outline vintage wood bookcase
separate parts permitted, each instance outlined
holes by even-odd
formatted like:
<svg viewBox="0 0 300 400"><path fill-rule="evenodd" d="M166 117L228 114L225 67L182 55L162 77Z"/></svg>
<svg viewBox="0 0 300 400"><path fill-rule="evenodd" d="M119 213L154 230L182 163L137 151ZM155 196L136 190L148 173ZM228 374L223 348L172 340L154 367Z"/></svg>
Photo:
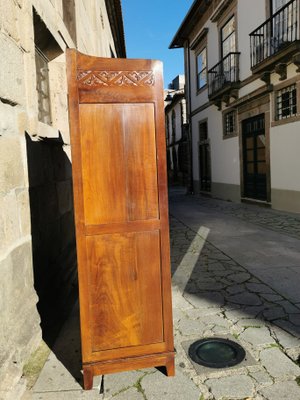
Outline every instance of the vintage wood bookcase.
<svg viewBox="0 0 300 400"><path fill-rule="evenodd" d="M82 353L84 384L85 389L91 389L94 375L155 366L165 366L169 376L174 375L174 348L173 341L167 191L162 66L160 61L98 58L84 55L74 50L68 50L67 55L70 124L79 284Z"/></svg>

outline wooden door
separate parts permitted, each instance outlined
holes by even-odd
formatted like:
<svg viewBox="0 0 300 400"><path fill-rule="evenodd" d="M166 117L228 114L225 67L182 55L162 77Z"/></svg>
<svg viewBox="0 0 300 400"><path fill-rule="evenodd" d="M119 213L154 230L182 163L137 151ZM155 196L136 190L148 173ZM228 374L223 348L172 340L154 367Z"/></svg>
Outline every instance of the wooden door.
<svg viewBox="0 0 300 400"><path fill-rule="evenodd" d="M210 192L211 190L211 165L210 148L210 144L208 136L208 128L207 121L199 123L199 136L198 153L199 165L200 189L201 191Z"/></svg>
<svg viewBox="0 0 300 400"><path fill-rule="evenodd" d="M264 114L263 114L244 120L242 124L243 144L243 159L244 181L244 197L265 201L267 200L267 178L266 155L266 142L264 122Z"/></svg>
<svg viewBox="0 0 300 400"><path fill-rule="evenodd" d="M167 202L166 157L163 103L162 66L159 61L97 58L83 55L73 50L68 50L68 73L73 179L79 280L82 352L85 388L91 388L93 375L152 366L166 366L169 375L174 374L174 355L172 325L168 211Z"/></svg>

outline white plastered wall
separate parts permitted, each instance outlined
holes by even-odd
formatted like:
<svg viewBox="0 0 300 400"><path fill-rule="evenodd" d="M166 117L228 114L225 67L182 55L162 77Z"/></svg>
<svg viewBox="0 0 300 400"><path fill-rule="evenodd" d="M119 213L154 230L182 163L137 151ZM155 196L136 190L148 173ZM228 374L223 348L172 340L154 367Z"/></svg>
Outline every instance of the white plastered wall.
<svg viewBox="0 0 300 400"><path fill-rule="evenodd" d="M193 117L192 121L193 137L193 162L194 180L199 180L199 159L198 155L199 133L199 122L207 119L208 125L208 137L210 142L211 164L212 182L229 184L240 185L240 171L239 150L238 137L229 138L224 140L223 138L222 115L220 112L216 112L215 106L211 106L202 112Z"/></svg>
<svg viewBox="0 0 300 400"><path fill-rule="evenodd" d="M271 128L270 139L271 169L271 187L275 189L298 191L300 191L300 159L299 155L300 143L300 121L290 123Z"/></svg>

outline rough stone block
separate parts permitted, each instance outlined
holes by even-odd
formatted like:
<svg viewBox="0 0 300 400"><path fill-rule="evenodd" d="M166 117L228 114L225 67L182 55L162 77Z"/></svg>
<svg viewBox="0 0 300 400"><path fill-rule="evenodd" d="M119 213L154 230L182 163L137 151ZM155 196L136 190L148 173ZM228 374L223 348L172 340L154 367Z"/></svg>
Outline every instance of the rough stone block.
<svg viewBox="0 0 300 400"><path fill-rule="evenodd" d="M25 159L25 150L22 144L22 139L16 136L12 137L8 136L0 137L0 182L1 192L8 192L16 188L23 187L26 182L26 178L25 174L26 168L23 163L23 159Z"/></svg>
<svg viewBox="0 0 300 400"><path fill-rule="evenodd" d="M24 68L24 64L23 53L17 45L8 37L1 35L0 38L0 54L5 55L5 63L1 62L0 77L0 97L22 105L25 104L26 99L25 95Z"/></svg>
<svg viewBox="0 0 300 400"><path fill-rule="evenodd" d="M31 232L31 227L30 210L29 195L27 187L26 189L20 189L16 191L16 196L18 205L19 223L20 228L21 232L21 235L25 236L30 234Z"/></svg>
<svg viewBox="0 0 300 400"><path fill-rule="evenodd" d="M17 42L19 41L20 36L18 26L18 20L19 8L15 1L13 0L7 0L4 2L0 2L0 19L3 30Z"/></svg>
<svg viewBox="0 0 300 400"><path fill-rule="evenodd" d="M16 109L20 110L20 107L14 107L8 104L6 104L0 101L0 136L12 135L16 135L18 133L17 118L17 114Z"/></svg>
<svg viewBox="0 0 300 400"><path fill-rule="evenodd" d="M16 196L14 191L11 192L3 196L0 195L0 253L6 251L8 247L12 245L15 241L19 239L21 235L20 228L18 212L18 206Z"/></svg>
<svg viewBox="0 0 300 400"><path fill-rule="evenodd" d="M33 286L31 252L31 245L29 241L17 247L5 258L0 263L0 290L1 294L0 303L0 354L2 353L0 365L0 399L18 399L21 395L23 390L23 386L18 384L22 374L22 367L29 355L37 346L41 339L40 322L36 307L37 299ZM1 397L2 393L10 394L12 397ZM1 351L4 347L5 352Z"/></svg>

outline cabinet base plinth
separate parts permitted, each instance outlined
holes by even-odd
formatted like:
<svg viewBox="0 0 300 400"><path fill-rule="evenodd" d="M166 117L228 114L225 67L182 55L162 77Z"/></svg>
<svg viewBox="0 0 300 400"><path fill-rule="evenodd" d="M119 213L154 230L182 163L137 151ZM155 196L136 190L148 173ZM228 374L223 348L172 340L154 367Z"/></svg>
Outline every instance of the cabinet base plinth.
<svg viewBox="0 0 300 400"><path fill-rule="evenodd" d="M138 369L144 368L157 367L165 367L166 371L166 375L170 377L175 375L175 352L165 353L159 354L121 359L91 363L83 363L83 372L84 390L91 390L93 386L93 377L98 375L102 375Z"/></svg>

